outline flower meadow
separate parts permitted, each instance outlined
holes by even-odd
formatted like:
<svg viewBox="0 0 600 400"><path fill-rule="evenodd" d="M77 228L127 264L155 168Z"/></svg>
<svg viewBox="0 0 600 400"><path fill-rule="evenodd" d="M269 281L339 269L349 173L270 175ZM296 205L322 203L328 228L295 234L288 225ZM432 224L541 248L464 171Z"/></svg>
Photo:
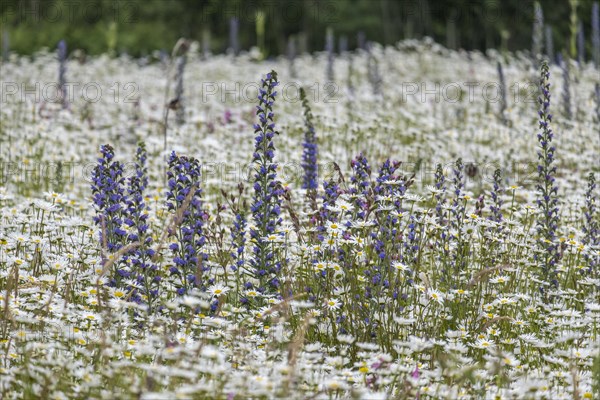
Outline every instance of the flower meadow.
<svg viewBox="0 0 600 400"><path fill-rule="evenodd" d="M564 58L557 64L520 53L450 51L426 39L334 55L326 53L259 61L250 54L204 56L193 46L182 45L169 59L116 57L67 58L64 41L58 54L46 51L2 63L3 94L0 125L0 397L4 399L206 399L348 399L600 399L600 220L597 183L600 171L600 91L597 66ZM48 84L59 81L59 98L50 99Z"/></svg>

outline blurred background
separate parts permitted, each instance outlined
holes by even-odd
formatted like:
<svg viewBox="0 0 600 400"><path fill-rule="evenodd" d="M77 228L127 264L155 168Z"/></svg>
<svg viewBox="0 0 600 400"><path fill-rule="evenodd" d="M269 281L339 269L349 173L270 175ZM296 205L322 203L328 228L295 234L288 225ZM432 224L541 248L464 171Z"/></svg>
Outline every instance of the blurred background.
<svg viewBox="0 0 600 400"><path fill-rule="evenodd" d="M535 2L526 0L247 0L0 0L0 25L1 43L4 54L10 51L20 54L31 54L45 47L53 49L62 38L68 43L69 52L79 49L88 54L110 53L143 56L158 50L170 51L180 37L197 41L204 52L219 53L228 51L238 53L256 47L263 58L294 52L321 51L326 48L327 31L334 51L352 50L370 41L391 45L403 39L429 37L450 48L472 50L499 49L512 51L532 48ZM585 38L585 53L592 55L591 28L592 0L552 0L540 2L543 15L546 40L550 34L556 52L573 53L577 34Z"/></svg>

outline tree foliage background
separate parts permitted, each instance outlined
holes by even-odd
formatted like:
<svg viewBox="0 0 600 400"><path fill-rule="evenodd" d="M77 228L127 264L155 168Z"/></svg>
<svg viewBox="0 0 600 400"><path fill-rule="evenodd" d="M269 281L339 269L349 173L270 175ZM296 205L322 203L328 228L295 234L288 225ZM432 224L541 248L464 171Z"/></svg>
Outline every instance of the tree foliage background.
<svg viewBox="0 0 600 400"><path fill-rule="evenodd" d="M530 49L534 2L530 0L0 0L0 34L9 38L1 41L13 51L28 55L44 47L54 47L60 39L66 39L70 50L78 48L90 54L112 51L140 56L159 49L170 50L181 36L209 44L211 52L224 52L229 46L230 19L236 17L239 21L239 46L242 51L257 45L257 11L264 14L264 43L261 47L265 55L271 56L285 53L288 37L295 37L300 45L299 50L316 51L325 49L325 31L331 27L337 39L343 36L347 38L348 48L353 49L359 44L358 33L362 32L368 40L390 45L402 39L429 36L443 44L466 49L502 48L507 50ZM572 1L566 0L541 1L545 23L552 28L555 50L566 51L571 36L570 21ZM588 57L591 52L591 45L589 41L592 0L578 0L577 15L583 25Z"/></svg>

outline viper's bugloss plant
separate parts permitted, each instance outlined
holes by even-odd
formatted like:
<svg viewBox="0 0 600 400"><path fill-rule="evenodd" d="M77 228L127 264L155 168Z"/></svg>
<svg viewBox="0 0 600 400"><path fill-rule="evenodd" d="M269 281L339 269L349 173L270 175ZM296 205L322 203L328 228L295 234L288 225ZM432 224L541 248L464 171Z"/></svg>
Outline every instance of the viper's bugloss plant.
<svg viewBox="0 0 600 400"><path fill-rule="evenodd" d="M317 159L318 155L317 140L313 120L312 112L304 88L300 88L300 96L302 103L304 114L305 131L304 136L302 162L302 167L304 172L302 188L311 191L314 200L316 194L316 190L318 187L318 172Z"/></svg>
<svg viewBox="0 0 600 400"><path fill-rule="evenodd" d="M158 274L158 266L151 261L155 253L152 247L152 237L148 230L148 207L145 200L144 192L148 185L148 175L146 163L147 155L145 144L140 142L137 149L134 174L128 179L128 183L124 223L129 228L128 243L138 243L138 245L125 259L130 261L133 273L137 283L136 289L132 290L131 298L139 302L146 302L152 311L152 303L157 297L161 278Z"/></svg>
<svg viewBox="0 0 600 400"><path fill-rule="evenodd" d="M537 99L540 106L539 115L539 131L537 138L539 143L538 160L538 181L536 187L538 196L537 201L540 216L537 220L538 234L538 253L536 257L541 271L540 278L545 282L558 287L557 270L560 259L559 245L556 241L559 221L558 189L555 178L556 170L553 140L554 134L550 126L552 119L550 112L550 101L551 97L549 80L550 76L547 62L543 61L541 67L540 88L541 96ZM545 289L541 289L545 296Z"/></svg>
<svg viewBox="0 0 600 400"><path fill-rule="evenodd" d="M595 94L596 112L595 119L597 124L600 124L600 83L596 83L594 92ZM600 130L599 133L600 135Z"/></svg>
<svg viewBox="0 0 600 400"><path fill-rule="evenodd" d="M335 45L334 42L335 39L333 31L331 28L328 28L326 34L326 44L325 49L327 53L327 67L326 74L328 82L334 82L334 61L335 57L334 50Z"/></svg>
<svg viewBox="0 0 600 400"><path fill-rule="evenodd" d="M418 266L418 256L420 245L421 229L419 221L414 214L410 216L406 238L404 241L404 248L403 259L406 264L410 266L411 270L415 271Z"/></svg>
<svg viewBox="0 0 600 400"><path fill-rule="evenodd" d="M453 176L452 180L454 192L454 196L450 210L450 226L452 229L449 236L449 243L456 242L456 246L452 252L452 258L451 262L454 268L453 277L455 280L461 272L465 270L468 257L468 243L462 231L464 224L466 209L467 198L463 192L464 186L464 165L460 157L456 162L453 171Z"/></svg>
<svg viewBox="0 0 600 400"><path fill-rule="evenodd" d="M353 164L354 169L352 193L357 197L355 203L360 209L359 214L360 218L366 219L366 212L369 207L370 197L375 196L372 200L375 204L374 211L377 229L373 230L368 236L371 248L369 251L376 261L365 269L364 298L368 300L369 304L352 305L354 309L361 313L365 329L369 336L376 335L381 327L380 321L373 318L373 313L393 310L395 303L382 304L382 299L394 300L401 291L401 282L405 282L409 275L407 271L400 273L392 264L398 265L402 260L403 243L400 239L400 221L402 210L402 200L406 187L404 179L396 174L401 164L395 161L387 160L381 165L376 180L370 183L370 176L371 170L365 156L359 155ZM359 274L359 268L353 264L346 264L346 268L353 269Z"/></svg>
<svg viewBox="0 0 600 400"><path fill-rule="evenodd" d="M239 50L239 41L238 37L239 31L239 17L231 17L229 20L229 47L228 52L237 57Z"/></svg>
<svg viewBox="0 0 600 400"><path fill-rule="evenodd" d="M450 237L446 195L447 186L443 166L437 163L434 179L433 196L435 200L435 212L436 222L439 228L439 235L436 235L435 243L440 252L438 259L442 265L441 272L441 281L445 284L450 286L452 273L450 269L449 261L450 247L449 249Z"/></svg>
<svg viewBox="0 0 600 400"><path fill-rule="evenodd" d="M379 196L390 196L396 192L395 187L401 182L395 174L400 166L400 162L394 161L387 159L380 168L378 175L376 179L376 183L374 187L374 193Z"/></svg>
<svg viewBox="0 0 600 400"><path fill-rule="evenodd" d="M437 163L434 180L435 179L434 187L435 191L434 196L436 202L435 209L437 223L441 225L445 223L446 217L446 213L444 209L446 204L446 180L442 165Z"/></svg>
<svg viewBox="0 0 600 400"><path fill-rule="evenodd" d="M355 93L355 87L353 79L354 73L354 58L349 53L348 58L348 67L346 84L348 93L348 110L351 111L352 109L352 105ZM349 117L352 118L353 113L349 112Z"/></svg>
<svg viewBox="0 0 600 400"><path fill-rule="evenodd" d="M231 274L236 285L239 289L243 287L243 275L247 273L246 260L246 245L247 241L246 236L248 229L248 213L246 200L244 198L245 186L240 182L237 187L237 195L228 195L224 190L222 193L228 201L229 207L233 215L233 220L230 225L229 236L230 241L229 254L231 262L225 274L227 276ZM233 295L233 300L237 302L247 303L248 299L242 292L236 291Z"/></svg>
<svg viewBox="0 0 600 400"><path fill-rule="evenodd" d="M389 201L393 201L395 210L399 212L401 211L401 199L406 191L406 185L405 178L397 175L397 172L401 165L401 162L397 161L392 161L388 159L381 166L373 188L373 191L376 196L379 196L379 200Z"/></svg>
<svg viewBox="0 0 600 400"><path fill-rule="evenodd" d="M289 70L289 76L294 79L297 77L297 74L295 66L296 52L296 39L292 36L288 37L286 56L287 55Z"/></svg>
<svg viewBox="0 0 600 400"><path fill-rule="evenodd" d="M60 97L63 108L67 107L66 78L67 47L65 40L61 40L58 44L57 49L57 54L59 63L58 84L60 91Z"/></svg>
<svg viewBox="0 0 600 400"><path fill-rule="evenodd" d="M91 187L95 212L94 221L99 228L100 244L105 251L102 252L102 265L106 264L109 256L113 257L127 242L127 233L124 221L124 205L127 201L125 194L125 180L123 176L123 165L119 162L114 160L114 149L109 145L103 145L100 149L101 157L97 159L97 164L92 173L92 182ZM113 273L110 280L112 285L117 285L122 279L130 277L130 271L118 260L113 260Z"/></svg>
<svg viewBox="0 0 600 400"><path fill-rule="evenodd" d="M391 252L397 255L395 250L400 247L397 239L399 223L399 216L402 211L402 197L406 189L404 179L395 174L400 167L401 163L396 161L391 161L388 159L382 165L375 183L373 190L376 197L375 200L379 206L376 212L376 216L379 223L379 230L375 244L375 248L381 260L390 255L385 252Z"/></svg>
<svg viewBox="0 0 600 400"><path fill-rule="evenodd" d="M322 234L325 231L327 222L339 222L338 213L332 211L341 192L338 183L332 179L323 182L322 204L319 211L319 218L320 222L319 231L319 239L321 242L324 238Z"/></svg>
<svg viewBox="0 0 600 400"><path fill-rule="evenodd" d="M277 93L275 89L278 84L276 71L271 71L262 82L258 98L259 102L256 113L260 122L254 125L255 141L255 150L253 155L254 179L254 195L251 210L255 226L249 230L253 246L253 256L250 261L254 275L258 282L258 291L265 294L269 293L274 294L279 290L280 284L279 274L282 267L281 260L277 260L275 248L278 235L277 229L281 222L281 198L283 191L281 184L277 179L277 165L274 159L275 155L274 136L278 133L275 129L273 106ZM248 282L247 286L252 287L252 283Z"/></svg>
<svg viewBox="0 0 600 400"><path fill-rule="evenodd" d="M600 68L600 3L597 1L595 1L592 6L591 24L592 26L592 50L594 63L596 68Z"/></svg>
<svg viewBox="0 0 600 400"><path fill-rule="evenodd" d="M596 206L597 196L596 189L597 187L594 173L590 173L588 177L588 186L585 195L584 220L582 230L584 234L582 241L583 244L590 246L596 246L600 244L600 240L598 216L598 211ZM585 256L588 262L588 272L592 272L593 269L598 266L598 255L593 255L589 256Z"/></svg>
<svg viewBox="0 0 600 400"><path fill-rule="evenodd" d="M507 91L505 79L503 70L502 65L499 60L497 64L497 68L500 90L499 117L503 124L507 123L506 111L507 107Z"/></svg>
<svg viewBox="0 0 600 400"><path fill-rule="evenodd" d="M464 183L464 165L460 157L456 162L453 171L452 181L454 192L452 206L450 210L452 215L451 222L451 226L460 231L464 219L466 207L463 193Z"/></svg>
<svg viewBox="0 0 600 400"><path fill-rule="evenodd" d="M368 74L369 80L371 84L374 96L378 97L382 96L382 77L379 70L379 62L377 58L373 54L372 44L370 43L368 47Z"/></svg>
<svg viewBox="0 0 600 400"><path fill-rule="evenodd" d="M569 61L568 59L563 59L561 56L561 65L563 80L562 96L563 108L564 117L569 120L572 118L571 103L570 84Z"/></svg>
<svg viewBox="0 0 600 400"><path fill-rule="evenodd" d="M176 122L180 125L185 122L185 112L184 89L184 80L185 68L187 61L187 52L185 49L177 59L177 67L176 80L175 95L175 99L177 99L176 118Z"/></svg>
<svg viewBox="0 0 600 400"><path fill-rule="evenodd" d="M371 183L370 178L372 171L368 161L365 156L361 153L356 158L351 161L351 165L353 172L351 179L352 186L350 189L350 194L352 195L354 203L357 208L357 217L364 220L368 206L365 198L368 194Z"/></svg>
<svg viewBox="0 0 600 400"><path fill-rule="evenodd" d="M147 168L146 166L147 154L144 142L140 142L137 149L134 174L127 180L128 184L126 203L126 216L124 220L125 224L129 227L135 228L128 236L129 240L134 242L139 240L142 236L146 236L148 228L147 220L149 216L145 213L146 207L144 196L144 191L148 184ZM151 241L151 237L146 239Z"/></svg>
<svg viewBox="0 0 600 400"><path fill-rule="evenodd" d="M503 201L502 196L503 192L502 181L502 177L501 170L497 169L494 173L493 178L493 188L490 194L492 201L490 205L490 209L491 213L489 219L497 223L501 224L503 219L502 211ZM503 228L499 224L498 231Z"/></svg>
<svg viewBox="0 0 600 400"><path fill-rule="evenodd" d="M335 206L337 200L340 194L340 190L339 185L335 180L331 179L323 182L323 189L324 191L322 197L323 202L322 204L321 215L324 221L333 221L333 218L335 218L335 213L330 212L330 207Z"/></svg>
<svg viewBox="0 0 600 400"><path fill-rule="evenodd" d="M170 239L169 247L173 255L173 264L170 268L171 276L176 278L177 292L181 296L195 287L205 291L208 284L213 284L213 278L208 277L209 266L206 262L208 257L204 250L206 239L203 233L203 226L209 215L203 210L202 200L201 177L201 166L198 160L192 157L180 156L173 152L169 157L167 174L168 190L166 195L167 199L166 205L169 211L174 214L173 224L169 228L168 234Z"/></svg>
<svg viewBox="0 0 600 400"><path fill-rule="evenodd" d="M577 58L578 64L581 66L584 62L585 64L585 42L584 29L582 21L579 21L577 32Z"/></svg>
<svg viewBox="0 0 600 400"><path fill-rule="evenodd" d="M246 240L245 236L247 227L247 215L245 202L240 200L238 204L232 204L232 210L234 213L234 220L230 235L232 246L232 250L230 254L233 264L231 267L231 271L237 273L245 265L244 256ZM238 186L239 194L241 199L244 190L241 182Z"/></svg>
<svg viewBox="0 0 600 400"><path fill-rule="evenodd" d="M542 8L539 2L535 1L534 4L534 22L532 32L532 57L534 61L534 67L537 68L539 58L542 52L544 28L544 17Z"/></svg>

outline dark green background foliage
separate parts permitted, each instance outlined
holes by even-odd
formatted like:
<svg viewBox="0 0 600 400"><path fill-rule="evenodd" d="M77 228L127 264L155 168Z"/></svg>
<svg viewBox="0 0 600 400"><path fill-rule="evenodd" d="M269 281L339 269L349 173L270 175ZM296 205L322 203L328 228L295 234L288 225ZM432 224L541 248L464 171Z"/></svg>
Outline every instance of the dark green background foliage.
<svg viewBox="0 0 600 400"><path fill-rule="evenodd" d="M61 38L66 39L70 50L77 48L95 54L113 50L141 56L157 49L170 50L179 37L185 37L202 42L203 35L210 31L210 47L213 52L222 52L228 48L229 18L236 16L240 21L239 41L241 49L248 49L257 44L256 11L261 9L265 14L265 54L272 55L285 53L287 37L301 35L308 51L323 50L326 30L332 28L336 37L347 36L349 48L357 47L357 32L363 31L367 39L386 44L392 44L402 39L430 36L442 44L448 44L447 31L455 29L457 46L466 49L502 48L507 50L530 49L533 14L533 1L527 0L239 0L0 0L0 33L8 32L12 52L29 54L45 46L53 48ZM553 28L556 51L566 50L569 42L571 7L568 0L541 1L545 22ZM580 0L577 13L584 26L588 59L590 52L590 27L592 0Z"/></svg>

